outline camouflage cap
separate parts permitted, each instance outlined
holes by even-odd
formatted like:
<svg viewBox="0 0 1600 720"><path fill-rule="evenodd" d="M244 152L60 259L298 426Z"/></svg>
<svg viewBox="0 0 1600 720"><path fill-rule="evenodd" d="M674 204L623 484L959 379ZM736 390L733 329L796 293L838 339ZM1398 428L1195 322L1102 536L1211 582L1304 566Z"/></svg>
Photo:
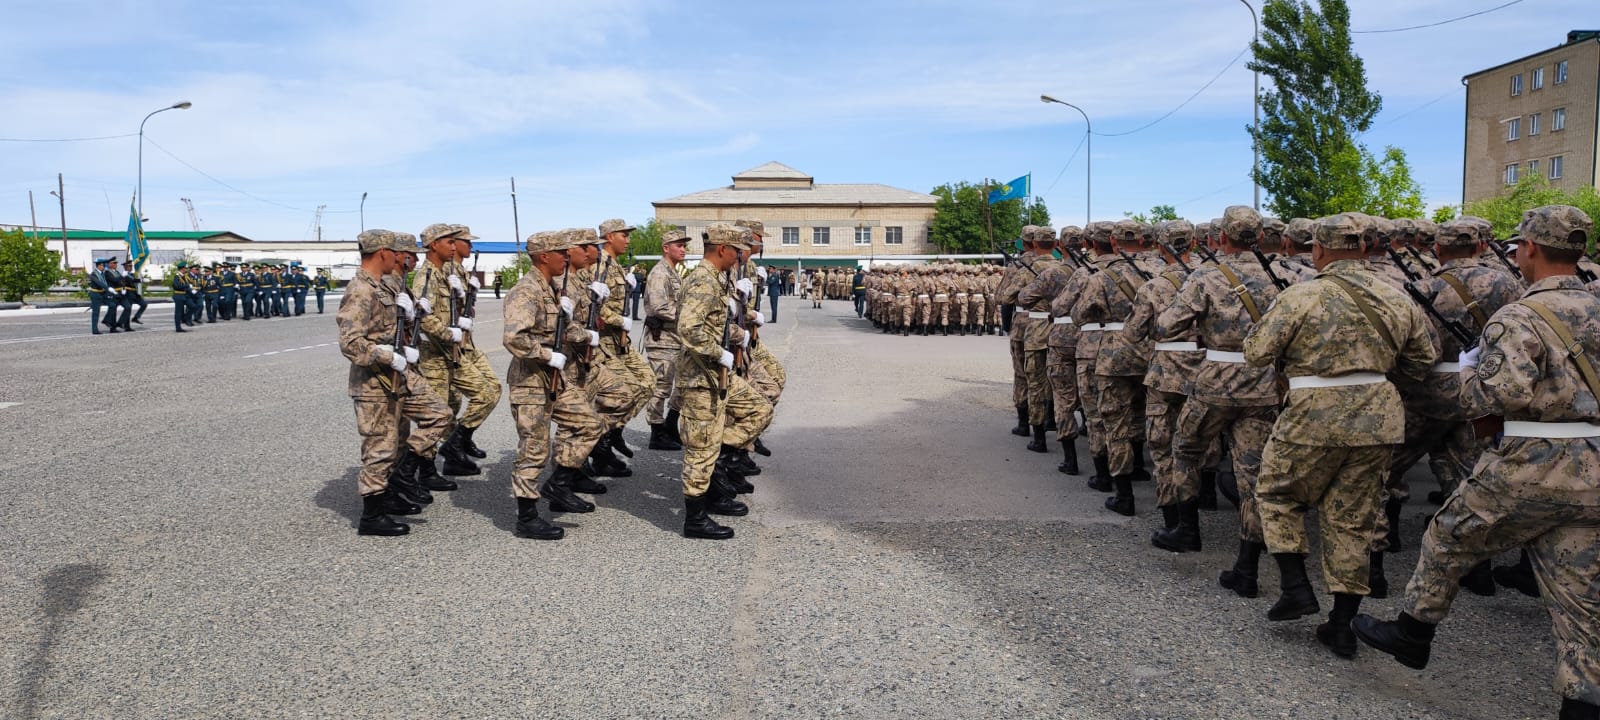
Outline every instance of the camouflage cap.
<svg viewBox="0 0 1600 720"><path fill-rule="evenodd" d="M1036 225L1028 224L1021 227L1020 236L1023 242L1033 242L1038 228Z"/></svg>
<svg viewBox="0 0 1600 720"><path fill-rule="evenodd" d="M741 234L741 229L729 223L719 222L710 224L702 234L702 239L707 246L717 245L732 246L737 248L742 247Z"/></svg>
<svg viewBox="0 0 1600 720"><path fill-rule="evenodd" d="M1120 242L1124 242L1138 237L1140 232L1140 223L1130 219L1119 220L1112 223L1111 232L1112 238Z"/></svg>
<svg viewBox="0 0 1600 720"><path fill-rule="evenodd" d="M1237 245L1250 246L1255 244L1261 234L1263 222L1261 216L1252 208L1240 205L1227 207L1218 227L1214 223L1214 229L1218 229Z"/></svg>
<svg viewBox="0 0 1600 720"><path fill-rule="evenodd" d="M598 234L601 238L612 232L633 232L635 228L622 219L608 219L599 224L598 230Z"/></svg>
<svg viewBox="0 0 1600 720"><path fill-rule="evenodd" d="M472 234L468 226L460 224L451 224L450 226L455 232L454 239L466 241L470 243L473 240L480 239L479 236Z"/></svg>
<svg viewBox="0 0 1600 720"><path fill-rule="evenodd" d="M604 242L594 229L586 228L570 228L563 232L567 233L567 242L573 246L598 245Z"/></svg>
<svg viewBox="0 0 1600 720"><path fill-rule="evenodd" d="M1109 244L1112 233L1113 223L1106 221L1093 221L1085 228L1084 235L1085 239L1096 244Z"/></svg>
<svg viewBox="0 0 1600 720"><path fill-rule="evenodd" d="M756 242L754 232L751 228L736 225L739 235L739 242L742 250L750 251ZM835 271L842 273L842 270Z"/></svg>
<svg viewBox="0 0 1600 720"><path fill-rule="evenodd" d="M1313 220L1306 218L1293 218L1286 224L1284 235L1298 246L1310 246L1313 242Z"/></svg>
<svg viewBox="0 0 1600 720"><path fill-rule="evenodd" d="M1286 223L1279 218L1271 217L1262 217L1262 236L1270 241L1279 241L1286 230Z"/></svg>
<svg viewBox="0 0 1600 720"><path fill-rule="evenodd" d="M1166 222L1161 229L1160 239L1169 244L1177 251L1182 252L1192 249L1196 232L1196 228L1187 220L1180 219Z"/></svg>
<svg viewBox="0 0 1600 720"><path fill-rule="evenodd" d="M445 223L435 223L429 225L423 229L420 235L422 241L424 245L431 245L439 239L451 237L456 233L455 226Z"/></svg>
<svg viewBox="0 0 1600 720"><path fill-rule="evenodd" d="M1081 246L1083 239L1083 229L1074 225L1070 225L1060 228L1059 237L1061 243L1070 247L1076 248Z"/></svg>
<svg viewBox="0 0 1600 720"><path fill-rule="evenodd" d="M678 242L688 242L689 238L687 234L683 229L673 226L664 230L661 237L662 245Z"/></svg>
<svg viewBox="0 0 1600 720"><path fill-rule="evenodd" d="M1579 208L1567 205L1547 205L1526 211L1518 228L1519 234L1526 240L1534 244L1557 249L1584 251L1593 232L1593 220Z"/></svg>
<svg viewBox="0 0 1600 720"><path fill-rule="evenodd" d="M358 249L361 254L368 254L386 249L391 249L394 232L382 229L368 229L360 233L357 238Z"/></svg>
<svg viewBox="0 0 1600 720"><path fill-rule="evenodd" d="M1054 228L1047 226L1035 226L1035 242L1041 244L1054 244L1057 238Z"/></svg>
<svg viewBox="0 0 1600 720"><path fill-rule="evenodd" d="M525 244L525 250L530 256L545 252L554 252L569 249L571 245L568 240L567 234L561 231L540 231L527 236Z"/></svg>
<svg viewBox="0 0 1600 720"><path fill-rule="evenodd" d="M425 250L418 246L417 237L409 233L401 232L391 232L391 240L390 249L399 252L416 254Z"/></svg>
<svg viewBox="0 0 1600 720"><path fill-rule="evenodd" d="M764 225L761 221L750 219L739 219L734 222L736 226L750 229L755 236L765 236Z"/></svg>
<svg viewBox="0 0 1600 720"><path fill-rule="evenodd" d="M1458 218L1439 225L1434 236L1434 243L1441 247L1463 248L1476 246L1479 241L1479 228L1469 220Z"/></svg>
<svg viewBox="0 0 1600 720"><path fill-rule="evenodd" d="M1137 236L1149 241L1155 240L1159 235L1159 229L1156 223L1140 223Z"/></svg>
<svg viewBox="0 0 1600 720"><path fill-rule="evenodd" d="M1397 218L1392 220L1394 235L1401 239L1413 239L1417 233L1416 220L1409 218Z"/></svg>
<svg viewBox="0 0 1600 720"><path fill-rule="evenodd" d="M1437 230L1437 225L1431 221L1424 219L1412 219L1410 223L1416 235L1418 242L1427 243L1432 242Z"/></svg>
<svg viewBox="0 0 1600 720"><path fill-rule="evenodd" d="M1325 217L1315 221L1314 232L1314 243L1327 249L1338 250L1356 250L1361 248L1366 224L1353 213L1342 213Z"/></svg>
<svg viewBox="0 0 1600 720"><path fill-rule="evenodd" d="M1373 216L1369 215L1366 219L1376 237L1380 242L1389 243L1393 241L1398 234L1396 222L1381 216Z"/></svg>

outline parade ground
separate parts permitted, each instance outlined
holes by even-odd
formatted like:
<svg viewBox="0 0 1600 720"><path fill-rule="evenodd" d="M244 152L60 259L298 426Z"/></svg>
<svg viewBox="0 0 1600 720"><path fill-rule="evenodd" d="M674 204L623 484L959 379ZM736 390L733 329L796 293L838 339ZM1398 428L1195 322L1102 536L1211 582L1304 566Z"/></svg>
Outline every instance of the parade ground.
<svg viewBox="0 0 1600 720"><path fill-rule="evenodd" d="M489 453L484 469L415 517L409 537L356 536L358 441L333 314L211 325L174 335L169 305L152 305L138 333L90 336L87 313L0 316L0 437L4 437L0 514L0 718L1175 718L1508 719L1555 716L1550 621L1538 601L1504 590L1489 599L1462 592L1425 671L1413 671L1364 646L1354 662L1335 658L1312 637L1320 617L1270 624L1264 616L1277 593L1277 570L1263 562L1262 597L1247 601L1216 585L1236 548L1233 509L1201 515L1206 552L1175 556L1148 545L1159 518L1151 483L1136 487L1139 516L1125 519L1102 509L1103 495L1056 471L1060 453L1034 454L1014 435L1007 342L1001 337L901 337L880 334L845 303L784 299L762 336L788 368L788 384L769 433L749 517L721 519L738 533L725 543L681 538L680 455L647 450L643 416L627 429L635 476L613 481L592 515L555 515L567 539L546 543L515 538L510 476L516 432L504 402L475 438ZM1411 573L1433 481L1420 468L1405 513L1405 549L1387 563L1396 596ZM475 332L498 374L506 369L498 302L485 295ZM1397 600L1368 600L1362 611L1393 618ZM1312 562L1321 603L1332 603Z"/></svg>

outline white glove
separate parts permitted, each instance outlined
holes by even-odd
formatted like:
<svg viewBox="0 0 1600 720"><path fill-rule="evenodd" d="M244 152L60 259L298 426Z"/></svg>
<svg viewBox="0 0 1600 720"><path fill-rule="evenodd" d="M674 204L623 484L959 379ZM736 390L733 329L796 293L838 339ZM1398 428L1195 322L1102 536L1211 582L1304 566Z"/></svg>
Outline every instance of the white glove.
<svg viewBox="0 0 1600 720"><path fill-rule="evenodd" d="M597 347L600 343L600 336L598 332L593 330L588 330L587 332L589 336L589 347Z"/></svg>
<svg viewBox="0 0 1600 720"><path fill-rule="evenodd" d="M375 346L377 349L392 353L396 352L395 351L395 347L391 345L383 344L385 345L377 345Z"/></svg>
<svg viewBox="0 0 1600 720"><path fill-rule="evenodd" d="M734 357L730 351L722 350L719 360L719 363L722 367L731 369L733 367Z"/></svg>
<svg viewBox="0 0 1600 720"><path fill-rule="evenodd" d="M469 285L475 290L481 289L481 281L475 276L470 276L468 282Z"/></svg>
<svg viewBox="0 0 1600 720"><path fill-rule="evenodd" d="M1464 368L1476 368L1479 364L1479 358L1481 351L1481 346L1476 346L1471 349L1461 354L1459 358L1460 365Z"/></svg>
<svg viewBox="0 0 1600 720"><path fill-rule="evenodd" d="M458 344L462 342L464 336L462 330L456 327L449 328L452 343Z"/></svg>
<svg viewBox="0 0 1600 720"><path fill-rule="evenodd" d="M725 302L727 305L730 312L737 312L737 304L735 300L731 298L725 298Z"/></svg>
<svg viewBox="0 0 1600 720"><path fill-rule="evenodd" d="M630 288L637 287L637 280L636 276L631 273L625 273L624 275L625 281Z"/></svg>
<svg viewBox="0 0 1600 720"><path fill-rule="evenodd" d="M601 282L598 281L590 283L589 287L596 297L602 301L608 299L610 292L608 286Z"/></svg>
<svg viewBox="0 0 1600 720"><path fill-rule="evenodd" d="M462 330L472 330L472 318L463 316L457 319L457 326Z"/></svg>
<svg viewBox="0 0 1600 720"><path fill-rule="evenodd" d="M624 317L622 321L622 328L624 332L631 332L632 323L632 319L629 317Z"/></svg>
<svg viewBox="0 0 1600 720"><path fill-rule="evenodd" d="M419 353L418 348L410 347L403 348L404 357L408 363L416 363L419 359Z"/></svg>
<svg viewBox="0 0 1600 720"><path fill-rule="evenodd" d="M422 314L431 314L431 305L427 298L418 298L416 301L416 306L420 309Z"/></svg>
<svg viewBox="0 0 1600 720"><path fill-rule="evenodd" d="M463 292L463 287L459 278L457 275L452 274L447 277L447 282L448 286L459 293Z"/></svg>
<svg viewBox="0 0 1600 720"><path fill-rule="evenodd" d="M558 370L562 369L566 363L567 358L563 353L552 351L551 355L547 363L551 367Z"/></svg>
<svg viewBox="0 0 1600 720"><path fill-rule="evenodd" d="M755 315L755 323L758 327L764 325L765 321L764 314L758 310Z"/></svg>
<svg viewBox="0 0 1600 720"><path fill-rule="evenodd" d="M408 364L406 357L401 353L393 353L390 365L396 372L404 372Z"/></svg>
<svg viewBox="0 0 1600 720"><path fill-rule="evenodd" d="M406 310L408 315L411 315L414 308L414 304L410 295L406 293L402 292L395 295L396 304Z"/></svg>
<svg viewBox="0 0 1600 720"><path fill-rule="evenodd" d="M740 292L746 296L752 295L753 290L753 286L751 282L748 278L740 278L735 284L735 286Z"/></svg>
<svg viewBox="0 0 1600 720"><path fill-rule="evenodd" d="M574 312L574 303L572 299L565 296L559 297L559 305L562 312L570 318Z"/></svg>
<svg viewBox="0 0 1600 720"><path fill-rule="evenodd" d="M768 272L764 267L758 266L756 269L758 276L765 280L768 276Z"/></svg>
<svg viewBox="0 0 1600 720"><path fill-rule="evenodd" d="M750 340L750 333L745 333L742 338L741 343L742 348L748 349Z"/></svg>

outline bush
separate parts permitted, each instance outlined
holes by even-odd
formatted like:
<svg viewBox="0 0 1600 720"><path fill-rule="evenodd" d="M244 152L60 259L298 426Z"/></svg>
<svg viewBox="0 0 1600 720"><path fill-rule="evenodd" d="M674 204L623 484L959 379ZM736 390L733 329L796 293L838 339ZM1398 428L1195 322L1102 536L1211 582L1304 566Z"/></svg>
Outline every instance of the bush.
<svg viewBox="0 0 1600 720"><path fill-rule="evenodd" d="M39 293L47 290L62 278L59 253L48 249L44 237L29 234L19 229L8 231L0 231L0 298L9 301L22 301L26 295Z"/></svg>

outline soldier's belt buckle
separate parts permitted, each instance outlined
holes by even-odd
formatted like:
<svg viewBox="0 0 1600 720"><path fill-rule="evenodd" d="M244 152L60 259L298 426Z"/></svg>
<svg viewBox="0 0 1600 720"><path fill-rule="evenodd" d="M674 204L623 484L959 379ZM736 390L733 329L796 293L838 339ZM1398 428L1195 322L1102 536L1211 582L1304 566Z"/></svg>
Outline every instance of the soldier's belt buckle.
<svg viewBox="0 0 1600 720"><path fill-rule="evenodd" d="M1572 345L1567 348L1567 351L1571 357L1575 359L1583 355L1585 351L1581 344L1575 340Z"/></svg>
<svg viewBox="0 0 1600 720"><path fill-rule="evenodd" d="M1232 288L1232 292L1238 295L1243 295L1248 294L1248 289L1245 285L1241 284Z"/></svg>

